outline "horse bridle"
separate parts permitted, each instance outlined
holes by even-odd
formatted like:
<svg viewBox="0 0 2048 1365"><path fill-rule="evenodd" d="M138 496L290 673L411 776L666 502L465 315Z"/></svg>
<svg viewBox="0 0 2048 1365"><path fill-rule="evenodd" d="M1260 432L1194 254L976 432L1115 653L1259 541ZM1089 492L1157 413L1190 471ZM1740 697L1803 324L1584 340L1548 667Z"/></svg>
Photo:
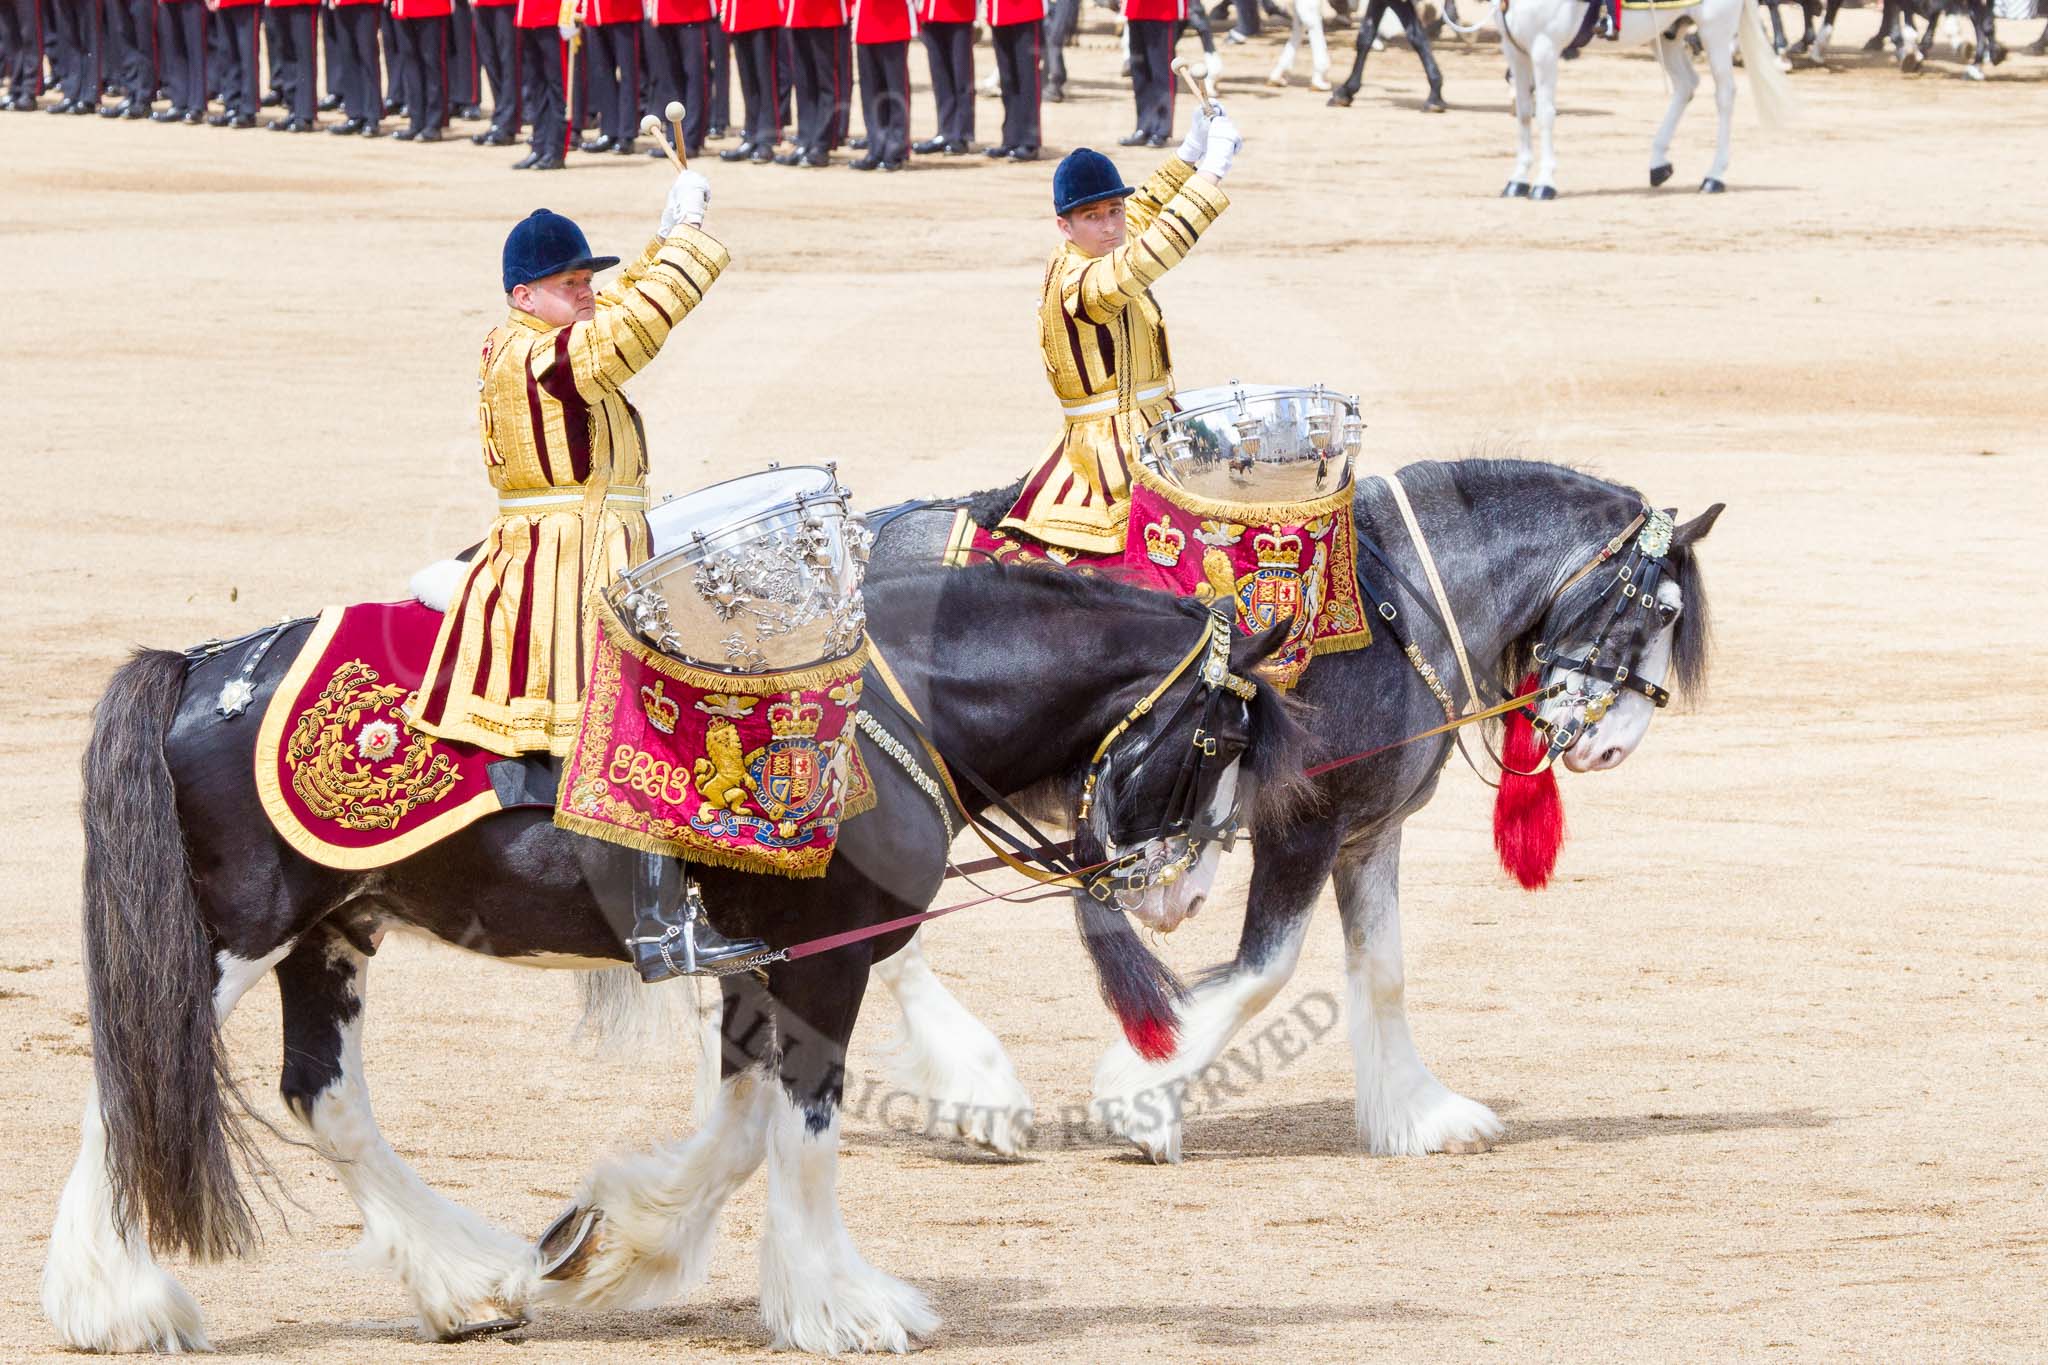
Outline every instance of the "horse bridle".
<svg viewBox="0 0 2048 1365"><path fill-rule="evenodd" d="M1535 645L1531 654L1538 665L1601 680L1610 685L1603 695L1569 694L1576 708L1576 723L1554 725L1530 708L1532 726L1549 734L1544 767L1558 758L1604 718L1623 688L1638 693L1660 710L1670 704L1671 692L1637 673L1647 644L1640 644L1626 661L1609 662L1602 658L1609 638L1633 605L1660 616L1659 630L1675 619L1675 610L1663 603L1658 591L1661 581L1674 573L1668 555L1674 528L1671 515L1646 506L1622 532L1605 544L1599 554L1561 584L1546 607L1546 618L1567 592L1619 555L1621 560L1605 587L1566 622L1575 626L1611 595L1614 602L1592 642L1581 654L1564 653L1555 642L1562 627Z"/></svg>
<svg viewBox="0 0 2048 1365"><path fill-rule="evenodd" d="M1072 857L1073 845L1056 842L972 768L944 756L879 649L870 641L870 663L884 687L868 694L881 700L918 739L936 770L937 781L996 860L1040 884L1074 881L1098 901L1142 895L1155 884L1169 884L1193 865L1200 843L1235 836L1236 805L1223 821L1210 823L1198 803L1206 769L1223 754L1217 737L1220 707L1226 694L1247 705L1257 694L1257 684L1232 672L1228 661L1234 621L1228 610L1210 607L1199 641L1097 744L1086 771L1075 823L1077 840L1092 811L1099 782L1112 765L1121 761L1118 744L1193 669L1197 679L1164 724L1147 737L1132 763L1133 773L1143 768L1197 696L1203 697L1202 715L1179 770L1162 819L1152 831L1102 840L1108 861L1085 868ZM953 779L956 772L990 804L1025 832L1022 836L970 813ZM1144 848L1156 841L1183 842L1183 849L1163 863L1145 857ZM907 753L893 755L908 768Z"/></svg>
<svg viewBox="0 0 2048 1365"><path fill-rule="evenodd" d="M1155 885L1170 885L1194 866L1205 843L1220 839L1228 849L1238 829L1239 801L1219 821L1208 818L1200 799L1205 772L1222 757L1218 737L1222 709L1233 696L1243 708L1256 696L1257 684L1230 671L1229 651L1234 625L1231 606L1210 606L1202 638L1180 663L1106 734L1091 758L1077 807L1075 824L1077 839L1093 812L1098 784L1118 757L1116 744L1200 661L1196 680L1170 714L1127 762L1133 774L1140 773L1199 697L1202 711L1188 748L1183 752L1161 820L1150 830L1117 835L1107 830L1100 836L1105 854L1114 861L1085 878L1083 885L1092 898L1129 908ZM1157 844L1165 856L1147 856L1146 847Z"/></svg>

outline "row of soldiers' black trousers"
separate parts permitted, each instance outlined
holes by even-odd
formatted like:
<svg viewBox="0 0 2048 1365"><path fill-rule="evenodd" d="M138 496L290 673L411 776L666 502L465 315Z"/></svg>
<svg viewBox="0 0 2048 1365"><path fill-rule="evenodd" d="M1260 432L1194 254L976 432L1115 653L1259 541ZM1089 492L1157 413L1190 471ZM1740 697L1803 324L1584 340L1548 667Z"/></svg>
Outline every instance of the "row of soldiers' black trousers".
<svg viewBox="0 0 2048 1365"><path fill-rule="evenodd" d="M590 107L596 112L600 133L616 142L628 142L637 136L640 113L640 22L626 22L603 25L587 25L584 30L584 80Z"/></svg>
<svg viewBox="0 0 2048 1365"><path fill-rule="evenodd" d="M798 150L823 153L844 142L851 100L849 30L844 26L789 29L792 53L796 123L795 142Z"/></svg>
<svg viewBox="0 0 2048 1365"><path fill-rule="evenodd" d="M0 66L0 76L5 78L10 96L41 94L44 46L37 0L0 0L0 52L6 53L4 66Z"/></svg>
<svg viewBox="0 0 2048 1365"><path fill-rule="evenodd" d="M563 85L564 49L557 31L551 27L517 29L516 68L520 92L519 108L530 125L529 145L539 156L561 158L566 146L567 130Z"/></svg>
<svg viewBox="0 0 2048 1365"><path fill-rule="evenodd" d="M155 0L104 0L101 12L101 67L105 79L119 86L129 98L145 105L152 99L158 82L156 53L155 12L159 7Z"/></svg>
<svg viewBox="0 0 2048 1365"><path fill-rule="evenodd" d="M974 136L974 95L972 75L974 24L962 22L932 22L924 25L922 35L928 54L934 99L937 109L937 136L946 143L972 143Z"/></svg>
<svg viewBox="0 0 2048 1365"><path fill-rule="evenodd" d="M489 134L503 142L517 135L520 105L517 75L517 36L515 28L516 10L514 6L472 7L474 26L473 51L481 72L477 82L480 87L487 78L493 103Z"/></svg>
<svg viewBox="0 0 2048 1365"><path fill-rule="evenodd" d="M401 19L396 22L397 46L397 84L410 118L409 129L415 136L430 129L438 133L445 127L447 108L447 60L449 16L427 18Z"/></svg>
<svg viewBox="0 0 2048 1365"><path fill-rule="evenodd" d="M1173 126L1173 103L1177 81L1171 66L1179 22L1174 20L1131 20L1127 22L1132 82L1137 116L1135 130L1151 138L1171 139Z"/></svg>
<svg viewBox="0 0 2048 1365"><path fill-rule="evenodd" d="M902 162L910 153L910 100L907 41L855 45L864 123L870 155L881 161Z"/></svg>
<svg viewBox="0 0 2048 1365"><path fill-rule="evenodd" d="M1037 149L1040 145L1041 63L1045 27L1037 20L992 27L991 38L1004 108L1001 147Z"/></svg>
<svg viewBox="0 0 2048 1365"><path fill-rule="evenodd" d="M100 64L99 11L95 0L44 0L42 11L50 53L52 83L61 90L65 99L74 102L97 102L103 73ZM42 55L38 52L35 59L40 66Z"/></svg>
<svg viewBox="0 0 2048 1365"><path fill-rule="evenodd" d="M260 87L263 76L259 47L262 11L256 5L216 11L212 14L208 32L221 35L220 97L225 112L236 117L255 117L260 109ZM196 0L181 0L192 4Z"/></svg>
<svg viewBox="0 0 2048 1365"><path fill-rule="evenodd" d="M381 15L378 6L361 4L334 7L329 12L334 18L334 35L329 47L329 71L338 73L344 115L348 120L375 123L381 119L382 95L379 71L379 31Z"/></svg>
<svg viewBox="0 0 2048 1365"><path fill-rule="evenodd" d="M711 107L710 74L713 57L712 33L716 20L668 25L648 25L644 48L648 61L651 110L659 114L673 100L684 104L683 147L689 155L700 151L709 132ZM663 117L663 137L672 140L674 135Z"/></svg>
<svg viewBox="0 0 2048 1365"><path fill-rule="evenodd" d="M1047 9L1044 38L1045 48L1042 66L1045 85L1053 90L1062 90L1067 79L1067 70L1064 58L1064 47L1074 36L1078 23L1080 0L1050 0Z"/></svg>
<svg viewBox="0 0 2048 1365"><path fill-rule="evenodd" d="M783 74L778 39L779 30L763 28L731 35L731 52L741 90L744 110L743 144L752 147L772 147L778 139L783 120L780 115Z"/></svg>
<svg viewBox="0 0 2048 1365"><path fill-rule="evenodd" d="M310 123L317 118L318 91L317 78L317 44L318 8L314 6L289 6L273 8L278 17L273 29L278 71L278 86L289 116Z"/></svg>

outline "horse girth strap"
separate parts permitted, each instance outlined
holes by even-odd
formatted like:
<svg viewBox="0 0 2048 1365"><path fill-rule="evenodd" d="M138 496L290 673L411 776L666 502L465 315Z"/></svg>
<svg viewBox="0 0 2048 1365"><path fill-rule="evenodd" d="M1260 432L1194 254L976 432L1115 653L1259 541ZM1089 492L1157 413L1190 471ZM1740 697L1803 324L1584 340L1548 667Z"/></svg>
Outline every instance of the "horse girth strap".
<svg viewBox="0 0 2048 1365"><path fill-rule="evenodd" d="M895 706L914 723L919 742L930 759L938 779L977 837L1005 865L1040 884L1071 881L1075 875L1071 872L1050 872L1026 863L1001 847L984 829L981 820L970 812L956 785L949 766L929 737L928 728L876 642L869 637L869 662Z"/></svg>

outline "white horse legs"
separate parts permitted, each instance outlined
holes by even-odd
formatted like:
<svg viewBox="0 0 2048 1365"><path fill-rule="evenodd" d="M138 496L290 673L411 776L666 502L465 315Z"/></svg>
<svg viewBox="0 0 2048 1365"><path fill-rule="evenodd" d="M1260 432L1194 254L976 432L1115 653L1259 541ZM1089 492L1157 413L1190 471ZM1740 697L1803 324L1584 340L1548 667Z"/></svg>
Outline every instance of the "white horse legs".
<svg viewBox="0 0 2048 1365"><path fill-rule="evenodd" d="M575 1194L576 1210L594 1210L603 1216L592 1234L594 1249L571 1279L542 1282L538 1296L549 1302L591 1308L643 1306L661 1302L693 1288L706 1275L719 1211L761 1162L766 1151L770 1091L777 1085L756 1067L726 1078L707 1118L693 1136L654 1151L610 1160L598 1167Z"/></svg>
<svg viewBox="0 0 2048 1365"><path fill-rule="evenodd" d="M532 1247L433 1192L391 1148L376 1125L364 1074L361 1043L367 959L337 934L309 943L279 970L288 1041L286 1102L357 1205L364 1232L357 1254L366 1262L392 1269L407 1290L424 1333L445 1340L518 1326L535 1285ZM309 1083L297 1070L301 1066L318 1079Z"/></svg>
<svg viewBox="0 0 2048 1365"><path fill-rule="evenodd" d="M1718 192L1723 188L1732 149L1732 126L1736 95L1736 77L1733 63L1735 34L1708 34L1704 29L1702 34L1714 87L1717 118L1717 141L1715 158L1701 187L1704 192ZM1739 9L1736 14L1736 23L1748 22Z"/></svg>
<svg viewBox="0 0 2048 1365"><path fill-rule="evenodd" d="M1292 0L1294 15L1289 34L1268 80L1269 85L1284 86L1293 71L1302 38L1306 34L1311 53L1312 71L1311 86L1318 91L1327 91L1330 87L1328 76L1330 61L1322 15L1322 0Z"/></svg>
<svg viewBox="0 0 2048 1365"><path fill-rule="evenodd" d="M770 1082L768 1134L767 1208L760 1249L761 1309L776 1348L830 1354L846 1351L908 1351L914 1339L930 1336L939 1321L919 1290L870 1266L853 1246L840 1214L836 1194L839 1125L836 1107L815 1127L808 1112L791 1101L781 1085Z"/></svg>
<svg viewBox="0 0 2048 1365"><path fill-rule="evenodd" d="M1691 62L1688 49L1682 41L1659 38L1654 40L1658 57L1671 85L1671 100L1653 140L1650 162L1650 182L1653 187L1660 185L1671 176L1672 169L1669 158L1670 146L1680 120L1698 86L1698 75Z"/></svg>
<svg viewBox="0 0 2048 1365"><path fill-rule="evenodd" d="M1533 166L1534 68L1527 52L1513 41L1504 41L1503 47L1507 60L1513 92L1517 130L1517 156L1510 180L1503 192L1503 197L1527 197Z"/></svg>
<svg viewBox="0 0 2048 1365"><path fill-rule="evenodd" d="M96 1087L86 1097L79 1154L61 1196L42 1278L42 1309L64 1345L90 1351L175 1353L210 1350L197 1302L154 1258L139 1226L121 1232L115 1222L104 1127ZM282 948L267 959L248 961L221 955L214 997L216 1023L223 1022L245 993L287 950Z"/></svg>
<svg viewBox="0 0 2048 1365"><path fill-rule="evenodd" d="M1336 867L1336 884L1345 931L1349 1021L1356 1073L1356 1122L1362 1144L1374 1155L1420 1155L1437 1151L1460 1153L1484 1150L1504 1129L1492 1110L1446 1089L1419 1059L1406 1018L1399 906L1399 836L1396 832L1374 846L1344 852Z"/></svg>
<svg viewBox="0 0 2048 1365"><path fill-rule="evenodd" d="M1001 1043L941 983L924 957L924 935L919 933L887 962L876 962L870 974L888 987L903 1015L887 1057L890 1081L931 1104L931 1121L927 1131L936 1136L952 1137L1014 1157L1031 1141L1031 1099Z"/></svg>
<svg viewBox="0 0 2048 1365"><path fill-rule="evenodd" d="M1217 1060L1233 1036L1271 1002L1296 969L1306 922L1306 915L1256 968L1237 967L1194 988L1179 1014L1180 1036L1173 1056L1162 1062L1147 1062L1121 1038L1102 1057L1095 1072L1093 1108L1096 1118L1110 1130L1129 1139L1156 1163L1179 1163L1182 1154L1183 1104L1188 1091Z"/></svg>
<svg viewBox="0 0 2048 1365"><path fill-rule="evenodd" d="M1538 160L1530 198L1540 200L1553 199L1557 196L1555 143L1556 99L1560 50L1547 34L1539 34L1531 44L1530 56L1534 69L1535 118L1538 146Z"/></svg>

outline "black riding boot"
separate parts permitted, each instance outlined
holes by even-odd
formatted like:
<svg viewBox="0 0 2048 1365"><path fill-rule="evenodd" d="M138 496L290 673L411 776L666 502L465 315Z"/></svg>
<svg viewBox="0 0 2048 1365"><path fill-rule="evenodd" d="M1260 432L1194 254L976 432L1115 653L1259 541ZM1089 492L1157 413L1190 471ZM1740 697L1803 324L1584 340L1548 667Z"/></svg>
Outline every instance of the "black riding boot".
<svg viewBox="0 0 2048 1365"><path fill-rule="evenodd" d="M683 860L663 854L641 854L635 859L632 890L634 919L632 936L625 941L642 981L651 984L684 975L721 975L745 969L768 952L766 943L756 939L727 939L708 921L698 889L687 879Z"/></svg>

